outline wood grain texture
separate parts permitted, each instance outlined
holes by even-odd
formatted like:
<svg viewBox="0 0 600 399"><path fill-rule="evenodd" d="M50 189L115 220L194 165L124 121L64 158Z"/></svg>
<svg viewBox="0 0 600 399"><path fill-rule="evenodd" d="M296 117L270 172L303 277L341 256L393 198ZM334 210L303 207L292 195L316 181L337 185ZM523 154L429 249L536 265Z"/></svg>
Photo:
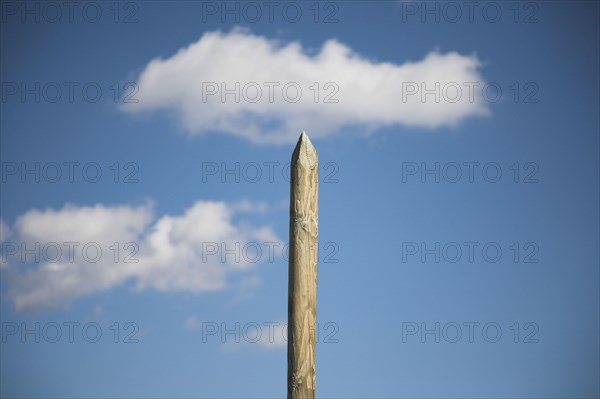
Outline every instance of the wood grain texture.
<svg viewBox="0 0 600 399"><path fill-rule="evenodd" d="M316 311L317 289L318 247L318 154L306 134L303 131L292 155L291 165L289 275L288 286L288 348L287 397L291 399L306 398L315 398L316 386Z"/></svg>

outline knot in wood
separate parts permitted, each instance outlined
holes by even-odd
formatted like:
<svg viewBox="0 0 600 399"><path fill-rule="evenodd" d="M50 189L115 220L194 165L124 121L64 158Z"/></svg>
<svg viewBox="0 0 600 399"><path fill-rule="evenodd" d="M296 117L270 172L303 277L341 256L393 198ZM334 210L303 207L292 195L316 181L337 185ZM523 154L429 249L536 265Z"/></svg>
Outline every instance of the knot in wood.
<svg viewBox="0 0 600 399"><path fill-rule="evenodd" d="M295 224L296 230L297 230L301 229L306 231L307 229L307 224L308 226L307 219L304 217L300 217L302 218L295 219Z"/></svg>

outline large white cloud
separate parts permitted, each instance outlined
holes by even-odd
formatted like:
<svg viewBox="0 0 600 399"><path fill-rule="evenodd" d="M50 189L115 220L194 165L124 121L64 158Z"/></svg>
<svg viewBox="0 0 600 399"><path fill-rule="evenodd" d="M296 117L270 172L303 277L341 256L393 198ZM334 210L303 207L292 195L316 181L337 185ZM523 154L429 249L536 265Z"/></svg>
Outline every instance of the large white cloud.
<svg viewBox="0 0 600 399"><path fill-rule="evenodd" d="M241 212L258 212L265 206L250 203L228 204L222 202L198 201L182 215L155 217L151 203L136 207L99 205L87 207L68 205L59 210L29 211L17 219L9 241L2 244L2 254L6 264L3 269L11 298L17 310L37 310L65 305L77 297L113 288L127 281L132 281L138 290L149 288L164 291L181 291L196 292L222 290L230 287L233 275L252 270L253 266L268 259L264 257L257 258L254 253L245 255L241 248L248 243L261 244L265 242L282 244L269 226L253 226L246 222L234 223L234 214ZM97 256L97 247L103 252ZM232 253L224 256L225 249ZM31 252L25 253L23 248Z"/></svg>
<svg viewBox="0 0 600 399"><path fill-rule="evenodd" d="M166 59L155 58L143 70L137 80L139 91L133 97L139 102L124 104L124 109L131 112L166 110L174 112L183 130L192 135L215 131L239 136L257 143L279 144L294 142L299 131L306 130L313 137L320 137L336 133L342 126L357 125L369 130L383 126L398 124L431 128L454 125L467 117L489 113L480 91L485 83L477 70L482 65L475 55L432 52L419 61L399 64L372 61L355 53L352 49L334 39L326 41L318 53L310 56L297 41L285 45L237 28L229 33L207 32L199 40ZM296 84L303 92L296 103L296 89L290 85L287 89L288 98L284 97L283 88L288 83ZM422 97L423 89L434 89L439 83L438 102L433 94ZM231 93L222 98L222 86L239 94L239 103ZM319 100L315 102L316 83L319 87ZM332 95L328 100L337 100L336 104L325 102L326 95ZM259 99L257 85L263 95ZM274 81L280 86L268 86ZM458 88L462 94L457 98ZM325 86L330 81L333 85Z"/></svg>

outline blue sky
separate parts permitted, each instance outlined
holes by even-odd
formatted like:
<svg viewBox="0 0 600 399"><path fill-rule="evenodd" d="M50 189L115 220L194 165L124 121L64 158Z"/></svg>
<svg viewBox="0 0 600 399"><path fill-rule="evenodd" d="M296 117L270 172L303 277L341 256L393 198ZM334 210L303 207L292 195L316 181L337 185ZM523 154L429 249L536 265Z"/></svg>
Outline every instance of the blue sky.
<svg viewBox="0 0 600 399"><path fill-rule="evenodd" d="M289 185L287 168L296 138L305 129L318 151L320 164L317 390L318 397L599 397L599 157L598 2L479 2L473 10L463 3L376 2L282 2L270 13L267 3L227 3L233 13L224 12L222 2L76 2L71 10L61 3L1 1L1 163L1 396L11 397L283 397L286 391L287 258Z"/></svg>

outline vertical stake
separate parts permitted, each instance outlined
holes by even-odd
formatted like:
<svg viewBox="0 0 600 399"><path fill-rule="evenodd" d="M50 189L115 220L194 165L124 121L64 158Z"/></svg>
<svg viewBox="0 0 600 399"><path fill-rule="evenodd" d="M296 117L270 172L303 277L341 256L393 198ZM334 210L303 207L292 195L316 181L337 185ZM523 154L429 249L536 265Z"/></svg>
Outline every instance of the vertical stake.
<svg viewBox="0 0 600 399"><path fill-rule="evenodd" d="M293 152L291 163L289 275L288 286L288 352L287 395L288 399L315 398L316 366L316 310L317 288L318 234L318 155L308 136L303 131Z"/></svg>

